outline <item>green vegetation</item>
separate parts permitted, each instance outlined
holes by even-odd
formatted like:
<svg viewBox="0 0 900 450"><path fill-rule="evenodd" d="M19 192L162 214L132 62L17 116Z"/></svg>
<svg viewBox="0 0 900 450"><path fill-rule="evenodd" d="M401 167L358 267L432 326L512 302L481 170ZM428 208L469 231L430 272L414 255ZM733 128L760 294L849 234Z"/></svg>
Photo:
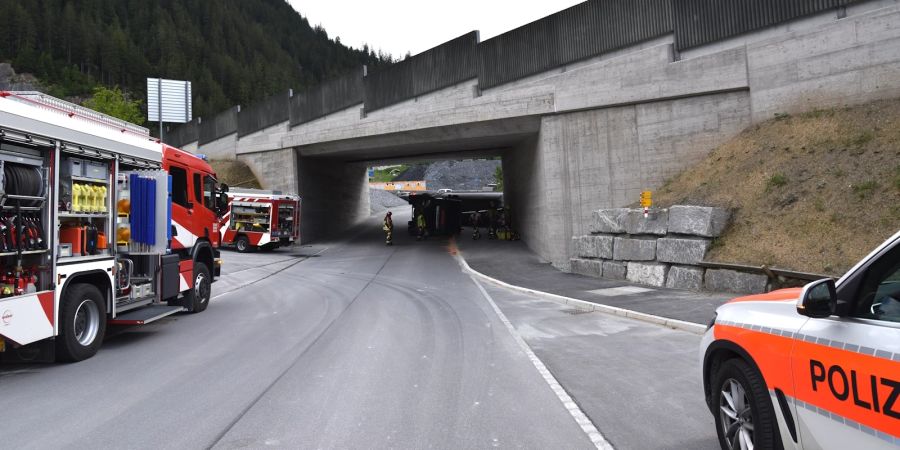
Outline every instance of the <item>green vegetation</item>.
<svg viewBox="0 0 900 450"><path fill-rule="evenodd" d="M899 165L894 168L894 172L893 185L899 192L900 190L900 165Z"/></svg>
<svg viewBox="0 0 900 450"><path fill-rule="evenodd" d="M495 188L494 186L494 191L501 192L503 191L503 173L502 166L497 166L495 170L494 177L494 183L496 183Z"/></svg>
<svg viewBox="0 0 900 450"><path fill-rule="evenodd" d="M145 120L141 110L142 101L138 100L128 100L122 91L117 87L110 89L105 88L101 86L96 88L92 97L84 102L84 106L97 111L135 124L142 125Z"/></svg>
<svg viewBox="0 0 900 450"><path fill-rule="evenodd" d="M407 165L397 165L374 170L374 176L370 177L369 181L374 182L389 182L395 180L396 177L406 171L408 167Z"/></svg>
<svg viewBox="0 0 900 450"><path fill-rule="evenodd" d="M874 180L869 180L853 186L852 188L855 194L862 200L867 198L879 187L879 183Z"/></svg>
<svg viewBox="0 0 900 450"><path fill-rule="evenodd" d="M791 115L787 113L783 113L777 112L779 113L775 113L774 116L775 120L783 120L788 119L792 116Z"/></svg>
<svg viewBox="0 0 900 450"><path fill-rule="evenodd" d="M863 130L856 133L851 134L847 139L845 143L846 147L852 147L859 148L864 146L870 142L875 138L874 133L870 130Z"/></svg>
<svg viewBox="0 0 900 450"><path fill-rule="evenodd" d="M784 175L780 173L776 173L771 176L767 181L766 186L767 191L774 188L783 186L787 184L787 179Z"/></svg>
<svg viewBox="0 0 900 450"><path fill-rule="evenodd" d="M824 117L832 117L835 113L834 109L814 109L814 110L802 113L800 116L805 119L818 119Z"/></svg>
<svg viewBox="0 0 900 450"><path fill-rule="evenodd" d="M194 116L209 117L236 104L247 105L265 96L290 88L300 90L364 64L375 66L388 62L390 57L365 48L357 50L342 45L338 37L330 38L321 26L313 27L284 0L230 0L210 1L170 0L163 2L139 0L46 0L22 1L0 0L0 62L9 61L19 73L31 73L38 77L52 95L63 97L86 97L98 86L120 86L129 98L144 99L147 76L189 80L194 83Z"/></svg>

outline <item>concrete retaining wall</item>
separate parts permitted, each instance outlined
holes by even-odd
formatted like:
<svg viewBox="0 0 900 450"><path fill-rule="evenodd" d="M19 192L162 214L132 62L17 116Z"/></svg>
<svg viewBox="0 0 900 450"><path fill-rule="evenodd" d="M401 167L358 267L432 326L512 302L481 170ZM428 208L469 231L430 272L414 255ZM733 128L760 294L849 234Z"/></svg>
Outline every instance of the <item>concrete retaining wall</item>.
<svg viewBox="0 0 900 450"><path fill-rule="evenodd" d="M591 233L592 214L599 209L624 205L636 201L641 191L661 185L664 181L701 160L713 149L750 124L748 93L743 91L543 117L538 138L527 141L503 154L506 199L523 216L519 221L520 234L532 249L559 268L565 269L575 248L561 244L573 237ZM642 221L631 222L630 227L650 226ZM666 234L658 226L654 233ZM629 223L622 223L622 233Z"/></svg>
<svg viewBox="0 0 900 450"><path fill-rule="evenodd" d="M769 279L764 275L744 273L731 270L707 269L699 266L711 244L711 239L723 233L730 214L724 209L695 206L674 206L667 210L654 210L646 219L640 209L608 209L595 211L593 215L592 235L572 237L576 256L570 260L571 272L583 275L628 281L654 286L693 290L705 289L719 292L752 293L766 292ZM611 253L607 249L608 242L612 244Z"/></svg>

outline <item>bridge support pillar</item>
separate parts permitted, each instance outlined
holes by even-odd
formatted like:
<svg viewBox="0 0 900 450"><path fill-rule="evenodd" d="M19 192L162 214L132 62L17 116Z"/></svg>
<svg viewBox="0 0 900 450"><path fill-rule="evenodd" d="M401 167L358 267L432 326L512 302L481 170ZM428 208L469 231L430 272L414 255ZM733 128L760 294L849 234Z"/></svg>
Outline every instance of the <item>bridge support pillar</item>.
<svg viewBox="0 0 900 450"><path fill-rule="evenodd" d="M367 174L365 164L346 163L329 159L304 157L297 155L296 164L299 183L299 192L302 197L301 226L301 238L304 243L330 236L340 232L369 216L370 211Z"/></svg>

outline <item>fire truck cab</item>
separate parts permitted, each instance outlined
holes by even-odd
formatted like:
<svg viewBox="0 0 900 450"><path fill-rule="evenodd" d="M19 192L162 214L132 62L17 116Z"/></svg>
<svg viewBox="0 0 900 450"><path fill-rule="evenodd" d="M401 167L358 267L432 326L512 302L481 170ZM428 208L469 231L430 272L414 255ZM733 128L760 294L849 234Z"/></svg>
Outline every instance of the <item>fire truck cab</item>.
<svg viewBox="0 0 900 450"><path fill-rule="evenodd" d="M93 356L101 346L107 325L142 325L181 311L196 313L207 309L214 277L218 272L218 213L224 209L224 193L215 182L215 174L204 160L151 139L149 130L37 92L0 92L0 267L0 361L51 360L79 361Z"/></svg>

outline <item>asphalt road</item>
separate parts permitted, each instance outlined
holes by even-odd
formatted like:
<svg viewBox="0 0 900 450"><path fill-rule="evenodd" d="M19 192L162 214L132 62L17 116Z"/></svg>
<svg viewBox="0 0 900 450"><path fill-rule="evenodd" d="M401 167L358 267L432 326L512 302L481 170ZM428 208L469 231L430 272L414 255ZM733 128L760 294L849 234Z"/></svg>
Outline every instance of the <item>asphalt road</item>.
<svg viewBox="0 0 900 450"><path fill-rule="evenodd" d="M711 415L703 407L696 375L697 336L598 313L574 314L563 306L477 282L462 272L444 240L417 242L398 232L393 248L383 244L380 228L374 223L345 241L264 253L238 254L225 251L224 277L213 286L214 296L208 311L197 315L178 315L147 326L114 331L95 358L75 364L0 366L0 448L255 448L273 446L296 448L593 448L599 436L586 434L595 426L615 448L715 448ZM555 378L575 402L566 402L551 385ZM539 371L530 349L549 370Z"/></svg>

